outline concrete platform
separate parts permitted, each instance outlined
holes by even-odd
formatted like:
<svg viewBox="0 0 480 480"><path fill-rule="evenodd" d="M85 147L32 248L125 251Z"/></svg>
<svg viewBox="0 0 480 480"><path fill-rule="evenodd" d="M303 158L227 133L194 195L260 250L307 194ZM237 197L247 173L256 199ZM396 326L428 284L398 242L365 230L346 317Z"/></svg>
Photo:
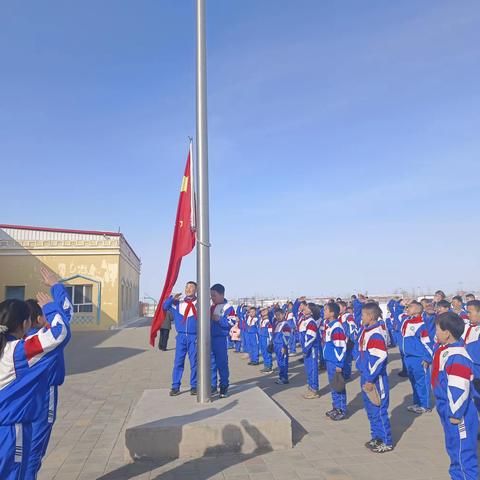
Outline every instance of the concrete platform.
<svg viewBox="0 0 480 480"><path fill-rule="evenodd" d="M141 458L158 459L195 458L222 453L238 453L247 454L265 452L292 448L292 431L291 420L277 404L257 386L232 389L229 397L225 399L216 399L210 404L198 404L195 397L186 392L176 397L170 397L168 389L145 390L133 411L125 432L125 459L130 462Z"/></svg>

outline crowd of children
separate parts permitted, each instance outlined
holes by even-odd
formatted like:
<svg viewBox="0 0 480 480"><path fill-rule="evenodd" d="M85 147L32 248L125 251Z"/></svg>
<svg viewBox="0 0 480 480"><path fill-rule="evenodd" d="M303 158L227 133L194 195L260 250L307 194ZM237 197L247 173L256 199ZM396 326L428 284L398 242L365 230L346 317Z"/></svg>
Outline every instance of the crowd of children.
<svg viewBox="0 0 480 480"><path fill-rule="evenodd" d="M24 301L11 299L0 302L0 476L2 480L35 480L46 452L52 428L56 418L58 395L58 387L64 382L65 368L63 351L70 338L70 320L73 309L64 287L49 270L42 268L41 273L44 281L51 289L51 296L41 292L37 295L37 300Z"/></svg>
<svg viewBox="0 0 480 480"><path fill-rule="evenodd" d="M389 381L387 371L388 349L398 347L404 368L397 374L408 378L412 386L413 402L406 409L413 414L420 415L432 411L432 395L445 433L445 445L451 461L450 474L452 479L478 479L477 439L480 407L480 303L471 293L464 298L457 295L449 302L442 291L437 291L433 299L414 300L394 298L387 303L388 314L384 315L378 303L362 295L354 296L347 302L339 298L329 300L324 306L309 302L303 297L287 304L260 308L242 305L236 308L237 321L231 335L236 337L230 347L249 356L249 365L259 365L258 350L262 352L271 344L277 360L279 377L275 381L279 384L288 384L288 355L295 354L299 345L302 355L300 361L304 364L307 390L303 398L312 399L319 397L319 369L326 370L332 398L332 409L325 413L333 421L348 419L346 385L351 378L353 360L359 373L365 410L370 423L371 439L364 445L374 453L385 453L394 449L388 412L389 402ZM263 372L272 372L272 355L266 357ZM259 333L260 328L264 331L262 340Z"/></svg>

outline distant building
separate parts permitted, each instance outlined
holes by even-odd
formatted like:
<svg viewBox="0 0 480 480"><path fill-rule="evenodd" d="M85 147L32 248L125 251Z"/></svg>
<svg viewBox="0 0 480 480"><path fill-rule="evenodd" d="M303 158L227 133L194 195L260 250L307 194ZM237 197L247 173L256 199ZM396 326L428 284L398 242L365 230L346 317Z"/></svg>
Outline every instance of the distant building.
<svg viewBox="0 0 480 480"><path fill-rule="evenodd" d="M0 225L0 301L9 298L17 298L21 299L34 298L38 291L46 291L47 287L41 282L40 273L41 266L46 266L58 275L69 291L75 311L72 323L73 329L109 329L126 323L139 316L139 284L141 261L121 233L62 229L8 225Z"/></svg>

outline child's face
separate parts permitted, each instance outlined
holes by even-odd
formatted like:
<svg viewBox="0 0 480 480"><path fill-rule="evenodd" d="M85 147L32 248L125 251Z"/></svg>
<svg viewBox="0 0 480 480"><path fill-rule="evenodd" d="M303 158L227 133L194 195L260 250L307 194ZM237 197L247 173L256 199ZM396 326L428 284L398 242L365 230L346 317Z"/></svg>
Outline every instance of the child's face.
<svg viewBox="0 0 480 480"><path fill-rule="evenodd" d="M327 304L324 308L324 318L328 320L332 319L335 317L334 313Z"/></svg>
<svg viewBox="0 0 480 480"><path fill-rule="evenodd" d="M452 306L453 308L458 310L462 308L463 306L462 302L456 299L455 299L453 300L452 301Z"/></svg>
<svg viewBox="0 0 480 480"><path fill-rule="evenodd" d="M275 312L274 316L276 320L280 322L281 321L284 319L284 312L282 311L278 311L276 312Z"/></svg>
<svg viewBox="0 0 480 480"><path fill-rule="evenodd" d="M255 317L256 312L257 311L253 308L249 310L249 313L250 317Z"/></svg>
<svg viewBox="0 0 480 480"><path fill-rule="evenodd" d="M451 334L448 330L442 330L438 324L436 326L436 335L439 342L439 343L444 344L448 344L452 337Z"/></svg>
<svg viewBox="0 0 480 480"><path fill-rule="evenodd" d="M439 314L441 314L449 311L449 308L447 307L442 306L438 306L436 309L436 313Z"/></svg>
<svg viewBox="0 0 480 480"><path fill-rule="evenodd" d="M406 310L407 314L412 316L419 315L420 313L420 309L419 305L412 303L411 303L407 305Z"/></svg>
<svg viewBox="0 0 480 480"><path fill-rule="evenodd" d="M307 306L309 305L304 305L303 310L304 315L307 316L307 317L312 315L312 313L309 307Z"/></svg>
<svg viewBox="0 0 480 480"><path fill-rule="evenodd" d="M340 310L340 314L346 313L344 312L348 309L347 308L345 305L339 304Z"/></svg>
<svg viewBox="0 0 480 480"><path fill-rule="evenodd" d="M477 310L476 307L472 306L467 306L468 313L469 315L469 319L471 323L476 324L480 323L480 310Z"/></svg>

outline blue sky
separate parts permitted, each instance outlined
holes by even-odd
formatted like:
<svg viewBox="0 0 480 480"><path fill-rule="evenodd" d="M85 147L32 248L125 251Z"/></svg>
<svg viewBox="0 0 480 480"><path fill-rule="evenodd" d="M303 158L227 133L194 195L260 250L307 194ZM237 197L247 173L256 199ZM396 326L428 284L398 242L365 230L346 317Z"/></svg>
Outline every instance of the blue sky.
<svg viewBox="0 0 480 480"><path fill-rule="evenodd" d="M348 294L353 291L390 292L398 288L480 289L478 248L480 192L480 4L477 0L371 1L208 0L209 159L211 188L212 282L223 282L231 296ZM163 285L180 182L188 146L186 136L195 134L194 0L32 1L0 4L0 158L3 174L0 222L57 227L116 230L120 227L143 261L141 294L159 295ZM194 276L194 257L185 261L179 284Z"/></svg>

